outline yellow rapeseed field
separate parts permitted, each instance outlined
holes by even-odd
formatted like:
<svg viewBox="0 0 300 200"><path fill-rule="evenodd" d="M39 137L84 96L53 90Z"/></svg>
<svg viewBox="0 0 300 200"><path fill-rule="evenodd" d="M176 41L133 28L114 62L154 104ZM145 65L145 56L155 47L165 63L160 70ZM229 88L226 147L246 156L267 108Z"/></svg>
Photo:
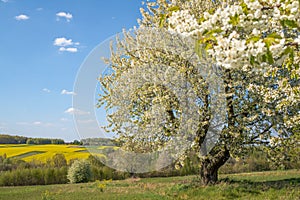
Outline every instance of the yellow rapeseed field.
<svg viewBox="0 0 300 200"><path fill-rule="evenodd" d="M74 145L33 145L21 144L19 145L0 145L0 155L6 154L8 158L9 157L16 157L24 160L27 161L38 160L36 161L46 162L48 158L52 158L55 154L60 153L64 154L68 162L72 159L83 159L87 158L90 154L86 149L86 148Z"/></svg>

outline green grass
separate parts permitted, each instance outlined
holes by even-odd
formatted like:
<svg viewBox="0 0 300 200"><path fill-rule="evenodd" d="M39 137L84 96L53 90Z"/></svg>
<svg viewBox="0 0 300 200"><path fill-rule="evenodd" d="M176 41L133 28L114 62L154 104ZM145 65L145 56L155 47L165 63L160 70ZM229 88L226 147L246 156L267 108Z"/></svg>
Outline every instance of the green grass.
<svg viewBox="0 0 300 200"><path fill-rule="evenodd" d="M39 154L46 153L46 151L30 151L32 152L23 153L16 156L11 157L14 158L20 159L25 158L31 156L33 156Z"/></svg>
<svg viewBox="0 0 300 200"><path fill-rule="evenodd" d="M129 179L121 181L106 181L91 183L42 186L18 187L6 187L0 188L0 199L18 200L21 199L28 200L26 199L36 200L40 199L49 200L70 200L93 199L120 199L124 200L141 199L155 199L159 200L170 199L212 199L216 200L221 199L243 199L247 200L264 199L280 199L284 200L295 199L300 199L300 171L293 170L287 171L279 171L252 173L248 173L232 175L220 175L220 181L217 185L204 187L198 185L196 176L160 178L134 179Z"/></svg>

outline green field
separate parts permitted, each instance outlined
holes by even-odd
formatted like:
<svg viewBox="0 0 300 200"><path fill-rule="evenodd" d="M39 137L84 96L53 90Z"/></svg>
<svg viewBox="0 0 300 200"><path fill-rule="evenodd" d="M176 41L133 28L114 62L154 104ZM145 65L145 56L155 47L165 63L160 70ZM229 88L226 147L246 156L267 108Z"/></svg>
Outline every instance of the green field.
<svg viewBox="0 0 300 200"><path fill-rule="evenodd" d="M72 159L86 159L91 154L84 148L79 146L73 145L31 145L21 144L19 145L0 145L0 155L6 154L7 156L8 157L21 159L25 161L30 161L35 160L43 162L47 162L47 159L52 158L55 154L60 153L61 153L66 157L67 161L71 160Z"/></svg>
<svg viewBox="0 0 300 200"><path fill-rule="evenodd" d="M30 200L38 200L42 199L47 200L71 200L94 199L126 199L130 200L135 199L156 199L160 200L169 199L193 199L197 200L212 199L216 200L221 199L243 199L247 200L258 199L278 199L287 200L291 199L300 200L300 171L294 170L288 171L276 171L270 172L248 173L233 175L221 175L221 179L220 183L214 186L200 187L197 182L197 177L193 176L181 177L157 178L137 179L129 179L121 181L106 181L82 184L71 184L61 185L39 186L13 187L4 187L0 188L0 199L3 200Z"/></svg>

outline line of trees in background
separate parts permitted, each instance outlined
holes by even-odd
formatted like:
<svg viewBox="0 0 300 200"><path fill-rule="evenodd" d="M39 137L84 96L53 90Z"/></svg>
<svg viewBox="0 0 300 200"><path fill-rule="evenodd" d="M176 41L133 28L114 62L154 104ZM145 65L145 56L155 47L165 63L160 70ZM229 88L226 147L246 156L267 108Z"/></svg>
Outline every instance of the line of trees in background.
<svg viewBox="0 0 300 200"><path fill-rule="evenodd" d="M65 144L64 140L60 139L55 139L39 138L29 138L28 140L27 138L26 144L34 144L38 145L45 144Z"/></svg>
<svg viewBox="0 0 300 200"><path fill-rule="evenodd" d="M35 160L27 162L17 158L7 158L6 154L0 156L0 186L14 186L37 185L60 184L82 182L101 180L122 180L133 176L131 173L125 172L120 172L106 166L93 156L89 156L88 159L84 160L73 159L68 162L63 154L56 154L53 158L49 159L45 163ZM198 168L193 167L197 165L186 165L177 171L174 166L170 166L161 171L135 175L141 177L153 177L189 175L197 173ZM81 178L84 174L88 174L87 178ZM82 162L87 164L79 165ZM87 173L87 171L91 172Z"/></svg>
<svg viewBox="0 0 300 200"><path fill-rule="evenodd" d="M105 166L102 163L92 156L82 162L88 163L88 170L91 172L87 179L83 179L80 181L73 181L73 179L70 179L71 175L69 174L72 168L76 168L75 164L82 160L73 159L68 164L63 154L56 154L52 159L48 159L46 163L43 163L35 160L30 162L26 162L22 160L14 158L7 158L5 154L0 157L0 186L15 186L36 185L65 184L72 181L72 183L79 182L83 182L101 180L110 180L108 179L119 180L124 179L130 177L129 173L123 172L118 172L115 170ZM81 169L77 173L84 173ZM80 180L82 179L74 179L76 180Z"/></svg>
<svg viewBox="0 0 300 200"><path fill-rule="evenodd" d="M88 138L84 139L80 139L82 140L80 141L83 145L92 146L120 146L119 143L112 139L108 138Z"/></svg>
<svg viewBox="0 0 300 200"><path fill-rule="evenodd" d="M88 159L84 160L73 159L68 162L63 154L57 154L45 163L35 160L30 162L26 162L17 158L7 158L5 154L0 156L0 186L14 186L37 185L60 184L93 181L100 180L121 180L134 176L127 172L120 172L106 166L102 163L98 159L91 155ZM292 160L287 159L280 165L276 165L276 163L270 162L267 155L258 149L241 159L237 159L231 158L220 170L221 174L261 171L291 169L300 169L300 156ZM175 169L175 165L171 165L161 170L147 173L133 175L136 177L146 178L147 177L165 177L176 176L193 175L199 173L199 159L196 155L191 153L186 159L183 167L179 169ZM83 176L87 178L82 178Z"/></svg>
<svg viewBox="0 0 300 200"><path fill-rule="evenodd" d="M21 136L13 136L4 134L0 134L0 144L40 144L65 144L65 141L61 139L39 138L32 138Z"/></svg>
<svg viewBox="0 0 300 200"><path fill-rule="evenodd" d="M4 134L0 134L0 144L34 144L38 145L47 144L69 144L80 145L99 146L119 146L119 145L115 140L107 138L88 138L79 140L75 140L72 142L66 142L62 139L44 138L33 138L21 136L15 136Z"/></svg>

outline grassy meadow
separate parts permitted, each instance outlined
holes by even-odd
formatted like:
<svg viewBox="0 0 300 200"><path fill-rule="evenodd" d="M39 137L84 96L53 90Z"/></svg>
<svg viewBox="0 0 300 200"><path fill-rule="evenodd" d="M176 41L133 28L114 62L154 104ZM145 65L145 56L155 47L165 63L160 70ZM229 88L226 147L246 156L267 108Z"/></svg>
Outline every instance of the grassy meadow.
<svg viewBox="0 0 300 200"><path fill-rule="evenodd" d="M158 178L143 178L120 180L108 180L77 184L69 184L26 186L4 187L0 187L0 200L58 200L105 199L131 199L157 199L161 200L168 199L193 199L197 200L206 199L213 199L217 200L222 199L243 199L247 200L264 199L300 200L300 170L288 170L284 171L276 171L258 172L234 174L221 174L219 183L213 186L200 186L198 180L198 176L189 176ZM17 158L26 161L35 161L45 162L59 152L64 155L67 161L74 159L84 159L88 158L90 154L84 147L73 145L27 145L0 145L0 155L6 154L10 158ZM100 151L104 149L112 147L106 146L94 147ZM101 180L106 178L94 178L93 180ZM46 173L50 169L44 169ZM11 173L9 172L0 172L1 173ZM23 170L17 173L23 173ZM36 169L28 169L28 171Z"/></svg>
<svg viewBox="0 0 300 200"><path fill-rule="evenodd" d="M124 200L139 199L157 199L161 200L168 199L193 199L197 200L206 199L225 199L244 199L246 200L265 199L300 200L300 171L293 170L287 171L274 171L268 172L248 173L229 175L220 175L220 183L214 186L200 187L195 176L160 178L129 179L118 181L97 181L92 183L38 186L12 187L4 187L0 188L0 200L18 200L20 199L27 200L70 200L93 199L120 199Z"/></svg>
<svg viewBox="0 0 300 200"><path fill-rule="evenodd" d="M8 158L17 158L29 162L34 160L42 162L46 162L48 158L52 158L55 154L59 153L63 154L68 162L72 159L86 159L91 154L83 147L82 147L74 145L33 145L23 144L20 144L16 145L0 145L0 155L6 154Z"/></svg>

